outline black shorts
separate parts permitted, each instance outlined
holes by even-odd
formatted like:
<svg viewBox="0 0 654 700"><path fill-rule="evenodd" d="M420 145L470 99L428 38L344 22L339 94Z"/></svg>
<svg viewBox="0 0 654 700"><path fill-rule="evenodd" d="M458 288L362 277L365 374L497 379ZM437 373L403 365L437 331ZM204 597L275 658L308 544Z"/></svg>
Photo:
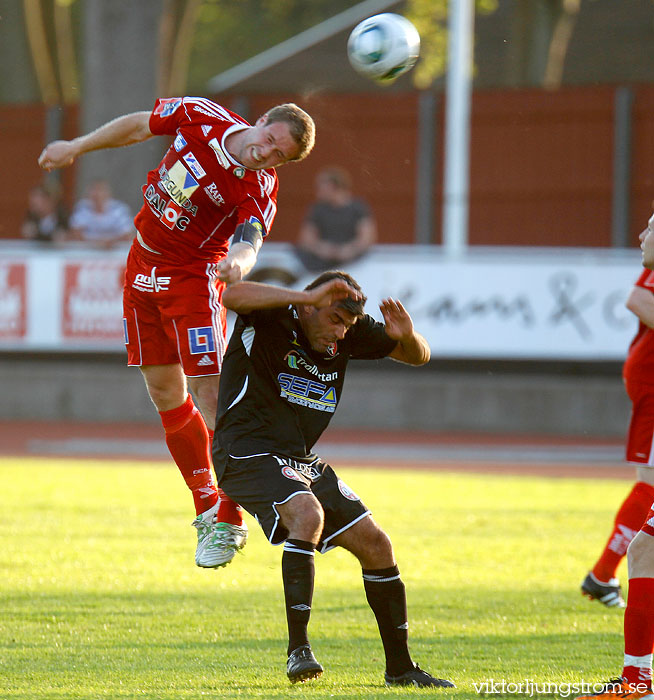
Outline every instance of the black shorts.
<svg viewBox="0 0 654 700"><path fill-rule="evenodd" d="M229 497L253 515L272 544L280 544L287 538L288 532L281 522L277 507L298 495L310 492L318 499L324 511L324 527L316 550L324 553L335 547L332 540L360 520L368 516L369 512L359 498L336 474L331 467L315 456L305 459L298 459L276 454L268 453L242 457L227 456L222 453L223 462L217 471L223 473L219 479L220 486Z"/></svg>

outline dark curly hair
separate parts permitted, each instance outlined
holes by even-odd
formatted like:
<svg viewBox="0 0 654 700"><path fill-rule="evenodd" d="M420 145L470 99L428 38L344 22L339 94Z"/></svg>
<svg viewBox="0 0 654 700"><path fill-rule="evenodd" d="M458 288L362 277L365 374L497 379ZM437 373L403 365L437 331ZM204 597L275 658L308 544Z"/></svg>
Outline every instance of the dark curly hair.
<svg viewBox="0 0 654 700"><path fill-rule="evenodd" d="M322 273L306 286L304 290L311 290L333 279L340 279L344 281L354 290L360 293L361 296L359 300L347 297L338 301L336 304L358 318L364 315L364 305L368 298L364 295L360 286L353 277L344 271L336 270L328 270Z"/></svg>

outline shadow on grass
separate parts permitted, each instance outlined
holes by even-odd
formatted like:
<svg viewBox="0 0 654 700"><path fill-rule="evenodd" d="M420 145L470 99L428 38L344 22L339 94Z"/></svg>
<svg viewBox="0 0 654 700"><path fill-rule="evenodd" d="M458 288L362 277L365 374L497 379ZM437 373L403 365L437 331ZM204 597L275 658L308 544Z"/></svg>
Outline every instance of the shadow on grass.
<svg viewBox="0 0 654 700"><path fill-rule="evenodd" d="M103 662L93 663L94 651L126 668L151 668L153 658L164 662L176 656L176 663L195 669L200 658L215 670L260 668L277 675L286 653L286 627L281 589L275 596L268 591L232 591L190 595L140 592L119 594L91 593L32 594L17 592L3 597L1 612L0 658L15 655L25 663L38 663L42 669L56 671L80 658L101 672ZM622 658L622 612L583 599L574 589L567 593L543 591L453 590L416 587L408 591L411 647L419 662L463 674L473 672L480 676L505 672L517 673L549 669L559 677L616 669ZM375 623L361 588L326 594L317 588L310 630L314 645L333 658L346 675L355 651L361 671L374 668L377 675L383 658Z"/></svg>

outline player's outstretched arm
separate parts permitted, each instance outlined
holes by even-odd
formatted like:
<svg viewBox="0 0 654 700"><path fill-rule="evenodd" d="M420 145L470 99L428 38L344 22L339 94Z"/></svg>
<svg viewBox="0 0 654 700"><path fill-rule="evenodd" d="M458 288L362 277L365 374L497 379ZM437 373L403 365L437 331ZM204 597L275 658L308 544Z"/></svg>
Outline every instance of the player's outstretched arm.
<svg viewBox="0 0 654 700"><path fill-rule="evenodd" d="M393 359L416 366L423 365L429 361L431 354L428 343L422 335L415 331L411 317L399 301L389 298L382 301L380 308L385 324L387 335L397 341L397 347L388 355Z"/></svg>
<svg viewBox="0 0 654 700"><path fill-rule="evenodd" d="M152 136L149 125L150 112L144 111L133 113L119 117L103 125L88 134L76 138L70 141L61 140L55 141L47 145L39 156L38 163L40 167L48 171L71 165L78 156L91 151L124 146L144 141Z"/></svg>
<svg viewBox="0 0 654 700"><path fill-rule="evenodd" d="M282 307L291 304L311 305L320 308L331 305L335 301L349 296L355 299L361 296L342 279L333 279L311 290L297 290L260 283L246 281L234 284L225 289L222 298L222 302L225 307L239 313L246 313L258 309Z"/></svg>

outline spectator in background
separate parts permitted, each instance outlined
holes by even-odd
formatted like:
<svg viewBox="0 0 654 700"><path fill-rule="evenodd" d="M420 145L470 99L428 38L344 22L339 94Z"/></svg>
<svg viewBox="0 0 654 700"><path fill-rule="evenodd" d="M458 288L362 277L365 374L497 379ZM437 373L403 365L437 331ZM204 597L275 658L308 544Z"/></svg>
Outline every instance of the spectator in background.
<svg viewBox="0 0 654 700"><path fill-rule="evenodd" d="M131 241L135 234L132 215L127 205L113 198L109 183L103 180L96 180L88 187L86 197L82 199L75 205L70 220L70 239L79 240L98 245L99 247L108 248L123 242Z"/></svg>
<svg viewBox="0 0 654 700"><path fill-rule="evenodd" d="M60 202L55 190L44 185L37 185L30 190L28 200L28 208L21 229L22 238L47 243L56 243L65 239L67 235L67 216L64 208Z"/></svg>
<svg viewBox="0 0 654 700"><path fill-rule="evenodd" d="M362 257L375 242L377 238L376 224L368 206L362 199L356 198L352 195L351 179L348 172L338 167L328 167L319 172L316 179L316 201L311 206L302 225L296 248L296 252L306 269L312 272L320 272L328 269L344 267Z"/></svg>

